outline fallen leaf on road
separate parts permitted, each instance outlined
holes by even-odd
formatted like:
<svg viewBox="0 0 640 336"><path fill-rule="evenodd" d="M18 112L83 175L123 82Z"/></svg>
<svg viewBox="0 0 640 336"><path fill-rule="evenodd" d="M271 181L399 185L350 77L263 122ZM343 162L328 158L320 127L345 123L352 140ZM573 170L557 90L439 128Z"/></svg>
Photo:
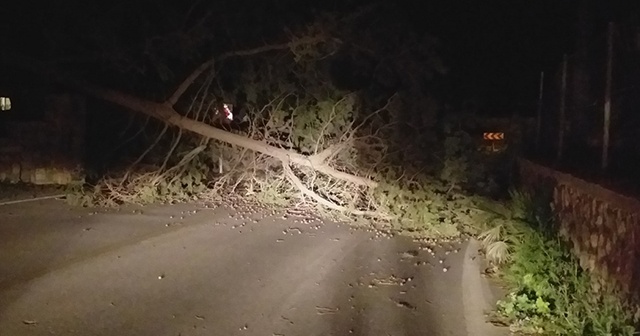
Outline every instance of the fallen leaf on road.
<svg viewBox="0 0 640 336"><path fill-rule="evenodd" d="M37 324L37 321L33 320L24 320L23 323L27 325L33 325Z"/></svg>

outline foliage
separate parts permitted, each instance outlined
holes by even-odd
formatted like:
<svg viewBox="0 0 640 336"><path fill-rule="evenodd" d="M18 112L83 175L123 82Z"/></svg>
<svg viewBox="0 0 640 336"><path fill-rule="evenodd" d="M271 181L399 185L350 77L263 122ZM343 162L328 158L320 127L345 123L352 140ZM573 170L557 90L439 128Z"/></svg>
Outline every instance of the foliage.
<svg viewBox="0 0 640 336"><path fill-rule="evenodd" d="M518 138L519 127L517 122L511 122L507 125L498 126L504 128L503 131L509 134L506 142L506 149L496 152L487 151L483 149L482 132L497 127L493 125L487 125L485 121L477 116L461 113L450 112L442 118L440 127L441 135L441 146L437 147L434 155L437 160L439 168L438 177L449 185L450 189L460 189L486 197L499 198L504 198L512 181L511 176L515 166L515 159L519 153Z"/></svg>
<svg viewBox="0 0 640 336"><path fill-rule="evenodd" d="M458 237L461 232L468 232L472 229L466 225L474 222L474 218L477 214L473 199L462 194L449 191L447 186L432 176L421 173L415 173L409 176L407 168L395 170L389 169L381 173L381 180L386 181L372 192L371 200L375 202L377 211L389 214L390 218L385 223L390 230L416 237L430 237L447 238Z"/></svg>
<svg viewBox="0 0 640 336"><path fill-rule="evenodd" d="M482 172L481 166L474 165L477 150L470 138L468 134L460 130L447 135L444 140L444 153L442 163L442 168L440 172L440 179L444 181L448 184L450 189L463 186L476 178L471 174L478 174Z"/></svg>
<svg viewBox="0 0 640 336"><path fill-rule="evenodd" d="M475 214L473 203L470 198L451 188L427 172L411 168L422 162L406 160L399 165L389 149L393 139L386 137L394 125L384 123L382 116L388 113L395 100L395 96L390 99L385 106L363 118L356 118L363 112L356 102L354 94L345 94L341 97L334 97L323 90L309 91L313 86L307 85L304 90L278 94L279 98L248 113L254 117L249 128L242 133L277 147L309 155L314 155L333 147L337 149L327 162L340 170L363 176L372 176L380 183L376 190L364 190L313 171L297 168L295 173L305 186L324 199L343 208L342 217L365 212L374 219L375 225L380 229L417 236L454 237L459 235L461 230L468 230L467 224ZM223 158L231 168L216 184L216 190L243 190L271 203L288 204L303 202L314 202L293 187L275 159L260 155L247 153L242 149L215 143L214 156ZM247 87L255 88L264 85L257 81ZM325 95L323 100L317 100L321 93ZM450 153L451 159L461 153ZM248 102L255 104L258 97ZM334 89L333 96L341 92ZM260 76L249 76L254 80Z"/></svg>
<svg viewBox="0 0 640 336"><path fill-rule="evenodd" d="M82 206L95 206L112 207L127 203L132 204L147 204L159 202L164 202L168 203L192 200L199 196L208 189L208 182L210 178L211 166L202 154L206 146L199 146L188 151L175 154L180 160L168 169L157 166L148 166L143 168L138 166L111 177L103 177L94 186L76 185L70 186L67 192L67 203Z"/></svg>
<svg viewBox="0 0 640 336"><path fill-rule="evenodd" d="M554 236L538 229L548 227L549 217L541 217L540 203L536 204L535 198L521 192L513 192L511 205L494 212L503 214L495 217L499 223L493 228L485 232L483 244L490 259L496 261L489 248L498 242L508 246L510 257L504 267L502 277L509 287L509 294L499 302L495 318L511 325L512 330L523 333L565 335L634 335L634 330L632 316L618 298L617 293L609 291L595 292L592 288L590 274L581 269L577 260L566 245ZM490 232L500 230L500 236Z"/></svg>

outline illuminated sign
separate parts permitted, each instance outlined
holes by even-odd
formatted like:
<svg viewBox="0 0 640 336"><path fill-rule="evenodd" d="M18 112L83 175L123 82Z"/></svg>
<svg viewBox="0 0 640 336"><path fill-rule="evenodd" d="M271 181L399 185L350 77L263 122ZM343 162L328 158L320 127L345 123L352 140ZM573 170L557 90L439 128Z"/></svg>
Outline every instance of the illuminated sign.
<svg viewBox="0 0 640 336"><path fill-rule="evenodd" d="M486 132L483 134L483 138L486 140L504 140L504 133L500 132Z"/></svg>

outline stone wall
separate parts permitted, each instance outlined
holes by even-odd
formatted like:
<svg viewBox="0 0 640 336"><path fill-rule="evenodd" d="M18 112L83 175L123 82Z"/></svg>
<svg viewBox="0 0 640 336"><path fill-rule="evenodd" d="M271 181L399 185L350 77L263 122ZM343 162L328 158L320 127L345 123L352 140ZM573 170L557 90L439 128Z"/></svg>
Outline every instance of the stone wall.
<svg viewBox="0 0 640 336"><path fill-rule="evenodd" d="M6 135L0 139L0 182L42 184L67 184L82 180L82 165L85 147L86 111L84 97L68 94L47 95L42 119L36 120L21 120L17 118L7 121L5 125ZM19 113L10 110L6 113Z"/></svg>
<svg viewBox="0 0 640 336"><path fill-rule="evenodd" d="M588 181L524 160L519 160L519 170L522 186L531 191L542 188L552 191L551 205L557 218L558 229L562 238L570 244L574 253L580 260L581 266L595 274L594 288L599 289L606 285L621 290L635 302L640 302L640 203L637 199L625 196Z"/></svg>

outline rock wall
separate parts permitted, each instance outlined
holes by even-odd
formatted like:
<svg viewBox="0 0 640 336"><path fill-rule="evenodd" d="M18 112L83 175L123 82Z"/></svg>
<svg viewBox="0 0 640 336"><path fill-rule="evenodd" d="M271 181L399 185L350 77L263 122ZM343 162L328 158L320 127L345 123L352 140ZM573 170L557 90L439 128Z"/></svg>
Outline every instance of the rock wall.
<svg viewBox="0 0 640 336"><path fill-rule="evenodd" d="M640 203L637 199L625 196L588 181L524 160L519 160L519 169L521 181L524 188L536 192L543 188L552 194L551 206L557 218L558 231L561 237L571 245L573 252L580 260L581 266L595 275L593 285L596 290L608 286L620 290L636 303L640 303Z"/></svg>
<svg viewBox="0 0 640 336"><path fill-rule="evenodd" d="M85 148L86 110L84 97L68 94L48 95L45 100L45 108L42 119L38 120L22 121L17 118L6 123L6 135L0 139L0 182L19 183L29 183L41 185L52 184L69 184L83 179L82 166Z"/></svg>

